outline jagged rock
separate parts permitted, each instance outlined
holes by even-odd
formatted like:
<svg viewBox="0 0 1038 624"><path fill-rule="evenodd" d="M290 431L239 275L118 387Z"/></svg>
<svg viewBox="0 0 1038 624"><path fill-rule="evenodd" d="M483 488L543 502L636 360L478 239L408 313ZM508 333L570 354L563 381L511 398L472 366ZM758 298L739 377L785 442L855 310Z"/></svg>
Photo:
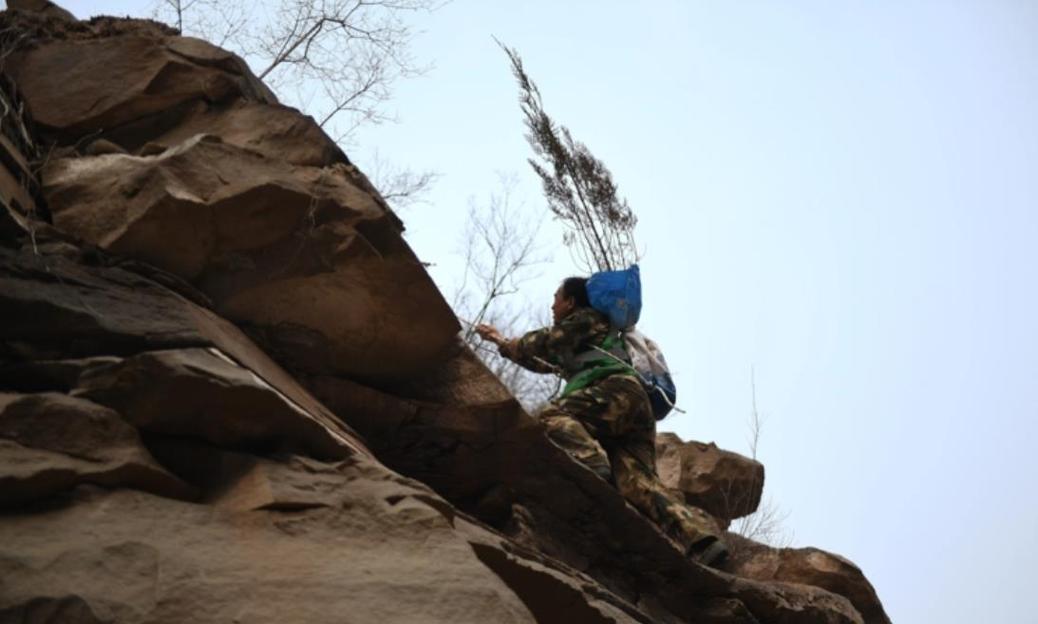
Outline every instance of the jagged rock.
<svg viewBox="0 0 1038 624"><path fill-rule="evenodd" d="M815 586L847 598L861 615L866 624L889 624L889 620L874 589L857 566L844 558L815 548L774 548L748 540L737 535L729 535L728 539L732 544L733 556L725 569L736 575L761 581L777 581Z"/></svg>
<svg viewBox="0 0 1038 624"><path fill-rule="evenodd" d="M720 449L714 443L706 444L694 441L684 442L674 433L659 433L657 437L657 470L663 484L680 493L689 504L704 510L721 520L730 520L753 513L760 503L764 482L764 466L758 462L738 454Z"/></svg>
<svg viewBox="0 0 1038 624"><path fill-rule="evenodd" d="M131 35L107 36L84 26L69 25L80 34L77 38L36 39L34 47L17 52L6 65L43 132L63 143L75 143L80 137L97 132L107 132L149 116L177 114L179 105L189 102L224 102L238 98L275 103L276 99L251 73L242 59L203 41L188 37L170 37L142 29Z"/></svg>
<svg viewBox="0 0 1038 624"><path fill-rule="evenodd" d="M28 395L0 393L0 504L7 506L45 497L79 484L89 483L115 487L132 487L165 496L182 498L194 496L193 490L154 461L144 447L137 432L114 411L85 400L54 393Z"/></svg>
<svg viewBox="0 0 1038 624"><path fill-rule="evenodd" d="M62 159L50 163L44 173L44 190L57 227L109 251L141 259L193 282L209 296L225 317L255 325L266 341L294 367L314 372L331 372L374 378L411 374L441 357L459 329L457 320L401 236L396 221L368 193L351 184L341 165L323 169L290 166L203 135L154 157L115 155Z"/></svg>

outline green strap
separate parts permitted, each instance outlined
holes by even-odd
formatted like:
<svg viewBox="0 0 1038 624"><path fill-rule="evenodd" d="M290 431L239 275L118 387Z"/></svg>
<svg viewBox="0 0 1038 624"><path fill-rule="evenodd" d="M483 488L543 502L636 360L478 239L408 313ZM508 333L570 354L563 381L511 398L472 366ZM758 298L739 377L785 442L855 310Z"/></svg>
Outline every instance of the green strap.
<svg viewBox="0 0 1038 624"><path fill-rule="evenodd" d="M580 355L588 355L598 353L598 357L592 357L584 362L583 369L571 378L563 389L560 398L584 388L605 377L616 374L632 374L637 375L636 371L627 363L619 360L616 356L612 356L592 349ZM617 347L622 348L622 339L618 333L610 332L599 346L602 351L613 351Z"/></svg>
<svg viewBox="0 0 1038 624"><path fill-rule="evenodd" d="M571 378L563 389L560 398L586 387L598 380L611 375L620 373L625 374L630 374L634 373L634 369L629 366L604 357L599 365L599 363L582 371Z"/></svg>

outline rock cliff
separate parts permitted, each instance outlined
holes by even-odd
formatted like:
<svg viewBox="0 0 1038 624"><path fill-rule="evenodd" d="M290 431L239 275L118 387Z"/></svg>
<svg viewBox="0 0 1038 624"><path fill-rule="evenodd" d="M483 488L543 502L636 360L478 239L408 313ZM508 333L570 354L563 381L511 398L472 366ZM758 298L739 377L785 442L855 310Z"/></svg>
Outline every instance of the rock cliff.
<svg viewBox="0 0 1038 624"><path fill-rule="evenodd" d="M722 570L691 562L609 485L565 456L458 337L458 321L401 235L404 226L342 151L304 113L284 107L234 54L152 22L106 17L80 22L49 2L18 2L0 16L3 50L0 150L0 622L647 622L883 624L888 621L875 591L853 563L816 549L776 549L731 537L740 547ZM764 467L733 453L666 435L660 437L659 472L667 485L724 525L758 507Z"/></svg>

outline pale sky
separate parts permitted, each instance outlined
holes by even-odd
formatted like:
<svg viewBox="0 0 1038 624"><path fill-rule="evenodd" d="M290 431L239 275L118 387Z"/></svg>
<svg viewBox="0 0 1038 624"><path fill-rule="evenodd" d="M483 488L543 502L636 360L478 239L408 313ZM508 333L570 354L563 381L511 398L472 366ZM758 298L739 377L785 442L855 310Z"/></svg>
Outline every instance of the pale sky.
<svg viewBox="0 0 1038 624"><path fill-rule="evenodd" d="M787 512L795 546L816 546L853 559L873 582L894 623L1038 622L1028 599L1038 561L1038 463L1032 450L1038 437L1038 294L1038 3L1021 0L919 1L515 2L456 0L432 14L416 16L415 57L436 64L426 76L398 85L391 107L401 121L363 131L348 154L363 167L377 148L382 158L442 175L425 204L403 212L409 240L446 292L458 276L457 244L471 196L479 200L497 189L497 172L514 173L531 215L545 211L538 183L529 168L514 80L492 35L519 50L549 112L604 161L638 216L646 304L640 328L661 344L676 375L683 414L670 417L661 428L744 453L754 368L759 410L766 419L759 452L767 470L766 496ZM556 282L574 271L565 252L560 250L527 295L546 309ZM144 14L147 2L58 2L81 18L95 13ZM548 227L546 245L560 248L557 232Z"/></svg>

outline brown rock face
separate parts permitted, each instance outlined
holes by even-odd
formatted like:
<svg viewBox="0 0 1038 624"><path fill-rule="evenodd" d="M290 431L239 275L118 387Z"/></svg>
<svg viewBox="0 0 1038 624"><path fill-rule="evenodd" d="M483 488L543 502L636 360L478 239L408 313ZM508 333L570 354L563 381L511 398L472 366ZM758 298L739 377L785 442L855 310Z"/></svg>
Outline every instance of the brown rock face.
<svg viewBox="0 0 1038 624"><path fill-rule="evenodd" d="M716 445L692 441L683 443L674 433L662 433L657 436L657 470L663 483L682 494L687 502L706 511L721 520L731 520L753 513L760 503L764 482L764 466L758 462L735 453L719 449Z"/></svg>
<svg viewBox="0 0 1038 624"><path fill-rule="evenodd" d="M109 38L54 40L20 55L11 65L12 76L19 85L36 121L46 132L65 141L72 141L99 129L111 129L152 116L164 114L182 104L193 101L224 102L237 98L274 102L274 96L252 77L243 61L236 56L197 39L178 37L157 37L150 33Z"/></svg>
<svg viewBox="0 0 1038 624"><path fill-rule="evenodd" d="M386 380L415 374L438 359L460 329L453 314L400 234L401 225L364 178L309 118L277 104L237 57L196 39L169 36L152 27L105 37L100 29L83 26L56 39L36 38L34 47L18 52L14 75L45 136L70 145L86 135L97 136L86 148L89 155L50 158L44 174L43 194L59 228L81 240L151 264L190 281L210 297L224 316L255 327L276 352L298 369ZM143 154L114 153L113 146Z"/></svg>
<svg viewBox="0 0 1038 624"><path fill-rule="evenodd" d="M819 587L838 595L846 597L861 615L865 624L889 624L889 620L873 588L857 566L842 557L814 548L772 548L731 534L729 538L733 543L734 555L727 568L733 574L762 581L778 581Z"/></svg>
<svg viewBox="0 0 1038 624"><path fill-rule="evenodd" d="M0 29L21 36L6 65L17 85L0 76L5 107L20 111L19 89L38 123L21 114L0 125L0 215L0 582L0 622L470 622L883 624L882 607L856 567L825 552L739 548L727 573L691 562L609 485L549 441L540 427L457 336L458 322L401 236L402 225L371 185L309 117L279 104L234 55L151 22L103 18L78 23L52 14L0 12ZM713 447L660 436L660 473L691 502L726 520L753 510L764 482L761 465Z"/></svg>
<svg viewBox="0 0 1038 624"><path fill-rule="evenodd" d="M255 508L243 504L211 508L127 490L80 492L70 506L3 520L5 589L0 598L0 615L11 621L29 621L44 608L83 619L51 621L118 622L343 622L491 622L532 623L537 621L518 595L482 559L505 561L541 580L542 584L571 599L565 609L585 613L584 622L634 622L616 607L542 572L544 565L503 551L501 540L464 519L447 516L423 499L436 497L368 466L333 466L290 461L264 468L280 482L294 485L276 489L275 501ZM310 504L314 491L324 494L321 505Z"/></svg>
<svg viewBox="0 0 1038 624"><path fill-rule="evenodd" d="M112 155L59 159L46 168L44 191L57 227L102 248L143 260L194 283L213 300L218 310L230 319L255 325L301 369L381 378L413 373L440 356L459 328L455 317L401 237L394 218L367 193L352 184L340 165L324 169L292 166L225 143L216 138L199 135L155 157Z"/></svg>

